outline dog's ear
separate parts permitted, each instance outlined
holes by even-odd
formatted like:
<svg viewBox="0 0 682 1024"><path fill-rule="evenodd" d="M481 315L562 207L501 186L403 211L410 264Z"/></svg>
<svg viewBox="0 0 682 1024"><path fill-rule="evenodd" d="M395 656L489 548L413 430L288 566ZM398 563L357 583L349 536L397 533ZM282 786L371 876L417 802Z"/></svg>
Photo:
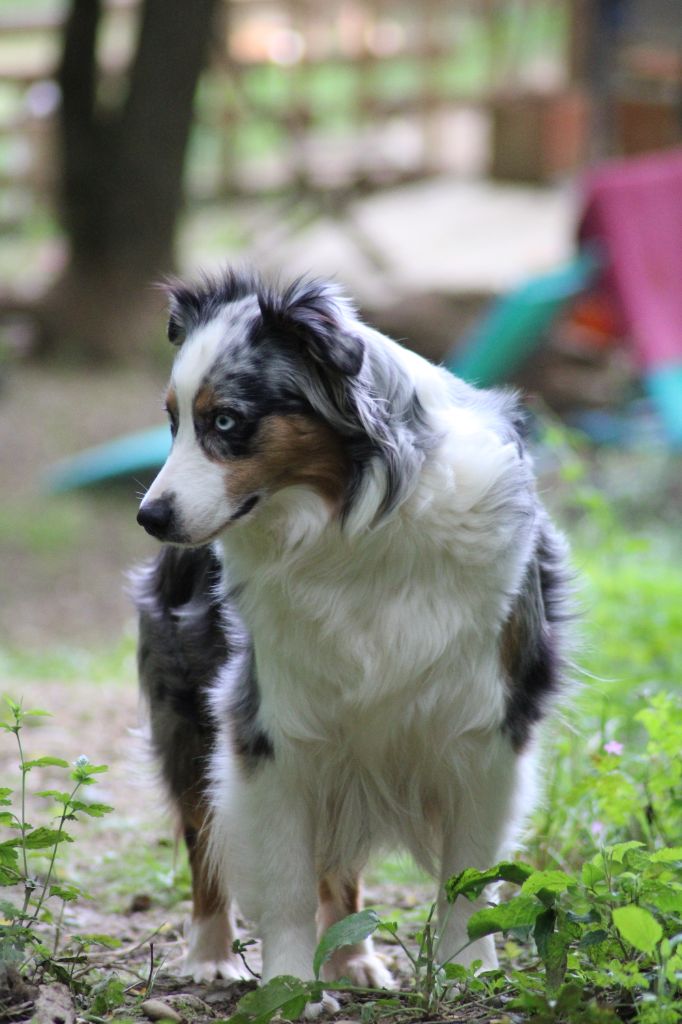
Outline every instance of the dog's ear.
<svg viewBox="0 0 682 1024"><path fill-rule="evenodd" d="M168 308L167 338L174 345L180 347L185 340L189 326L188 321L188 299L191 295L191 290L180 280L172 277L168 277L156 283L156 288L166 296Z"/></svg>
<svg viewBox="0 0 682 1024"><path fill-rule="evenodd" d="M169 316L167 328L167 332L168 340L174 345L180 347L185 340L187 333L186 309L182 301L182 296L180 292L181 286L177 285L166 288L169 306Z"/></svg>
<svg viewBox="0 0 682 1024"><path fill-rule="evenodd" d="M259 305L264 324L268 330L276 332L278 338L301 350L326 369L348 377L359 375L364 355L364 342L353 329L348 302L328 283L313 279L299 279L282 293L259 292Z"/></svg>
<svg viewBox="0 0 682 1024"><path fill-rule="evenodd" d="M186 338L186 328L178 316L172 310L169 314L167 329L168 340L173 344L180 347Z"/></svg>

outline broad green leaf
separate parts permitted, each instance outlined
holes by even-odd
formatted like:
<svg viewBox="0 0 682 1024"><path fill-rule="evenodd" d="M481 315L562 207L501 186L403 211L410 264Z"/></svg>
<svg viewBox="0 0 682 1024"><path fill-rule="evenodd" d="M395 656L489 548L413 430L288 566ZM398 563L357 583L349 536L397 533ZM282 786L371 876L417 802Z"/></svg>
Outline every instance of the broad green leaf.
<svg viewBox="0 0 682 1024"><path fill-rule="evenodd" d="M521 893L525 895L536 895L543 891L555 894L561 893L565 891L570 887L576 885L576 881L569 875L559 870L548 870L544 871L536 871L522 884Z"/></svg>
<svg viewBox="0 0 682 1024"><path fill-rule="evenodd" d="M667 964L665 972L666 978L671 985L676 985L679 987L680 978L682 977L682 955L677 953L670 958Z"/></svg>
<svg viewBox="0 0 682 1024"><path fill-rule="evenodd" d="M663 936L663 930L660 924L650 912L643 908L633 904L615 909L612 915L614 924L619 933L628 943L641 952L652 953L658 943Z"/></svg>
<svg viewBox="0 0 682 1024"><path fill-rule="evenodd" d="M94 765L87 763L89 764L77 764L71 774L71 777L76 781L83 781L92 775L103 773L109 770L107 765Z"/></svg>
<svg viewBox="0 0 682 1024"><path fill-rule="evenodd" d="M314 978L319 978L321 968L326 961L337 949L363 941L375 931L379 925L379 917L373 909L367 909L351 915L329 927L322 936L315 952L313 963Z"/></svg>
<svg viewBox="0 0 682 1024"><path fill-rule="evenodd" d="M101 817L115 809L112 806L101 803L94 802L90 803L81 801L73 801L71 805L74 811L79 811L94 817Z"/></svg>
<svg viewBox="0 0 682 1024"><path fill-rule="evenodd" d="M498 881L506 881L521 885L533 874L533 868L521 862L514 862L504 861L487 870L481 871L473 868L469 868L450 878L445 884L446 895L449 902L453 902L460 895L464 895L471 900L477 898L488 884Z"/></svg>
<svg viewBox="0 0 682 1024"><path fill-rule="evenodd" d="M89 1013L97 1017L111 1017L111 1012L124 1004L126 996L126 985L120 978L110 977L92 987L92 994L94 998L89 1008Z"/></svg>
<svg viewBox="0 0 682 1024"><path fill-rule="evenodd" d="M534 926L538 916L544 912L542 904L533 897L519 895L507 902L494 907L482 909L473 914L468 923L468 934L470 939L474 940L495 932L506 932L516 928L526 928Z"/></svg>
<svg viewBox="0 0 682 1024"><path fill-rule="evenodd" d="M670 883L665 884L648 882L642 888L641 898L643 902L653 905L656 909L663 913L677 914L682 915L682 886Z"/></svg>
<svg viewBox="0 0 682 1024"><path fill-rule="evenodd" d="M43 827L39 827L26 835L24 839L25 848L33 850L51 848L55 843L68 842L73 842L73 840L67 833L62 830L50 829Z"/></svg>
<svg viewBox="0 0 682 1024"><path fill-rule="evenodd" d="M303 1013L306 1004L316 993L316 986L310 983L306 983L294 977L286 976L279 976L257 989L246 994L239 1002L236 1015L230 1020L248 1022L252 1024L267 1024L277 1013L288 1019L297 1019Z"/></svg>
<svg viewBox="0 0 682 1024"><path fill-rule="evenodd" d="M51 798L61 804L67 803L70 799L70 793L65 791L61 791L54 789L40 790L35 794L40 797Z"/></svg>
<svg viewBox="0 0 682 1024"><path fill-rule="evenodd" d="M8 921L19 920L22 915L20 909L12 903L6 900L0 900L0 914Z"/></svg>
<svg viewBox="0 0 682 1024"><path fill-rule="evenodd" d="M398 931L398 923L395 921L391 921L381 920L378 926L379 930L393 936L396 936Z"/></svg>
<svg viewBox="0 0 682 1024"><path fill-rule="evenodd" d="M584 949L589 948L595 945L599 945L608 940L609 936L608 932L600 927L591 931L588 931L584 933L579 942L579 948Z"/></svg>
<svg viewBox="0 0 682 1024"><path fill-rule="evenodd" d="M622 864L625 855L628 851L643 848L645 844L639 841L633 840L615 844L604 849L604 853L605 857Z"/></svg>
<svg viewBox="0 0 682 1024"><path fill-rule="evenodd" d="M13 812L0 812L0 825L4 826L20 828L21 826L19 820Z"/></svg>
<svg viewBox="0 0 682 1024"><path fill-rule="evenodd" d="M7 867L12 867L18 862L18 852L15 847L22 841L20 839L16 839L0 845L0 866Z"/></svg>
<svg viewBox="0 0 682 1024"><path fill-rule="evenodd" d="M534 925L533 936L540 958L544 961L548 952L548 942L549 938L554 932L556 921L556 913L554 909L548 908L538 915Z"/></svg>
<svg viewBox="0 0 682 1024"><path fill-rule="evenodd" d="M682 861L682 847L665 847L651 854L649 859L655 863L668 863Z"/></svg>
<svg viewBox="0 0 682 1024"><path fill-rule="evenodd" d="M78 886L66 883L57 884L51 885L49 895L50 897L55 896L67 902L75 901L77 899L82 895L80 888Z"/></svg>
<svg viewBox="0 0 682 1024"><path fill-rule="evenodd" d="M23 766L25 771L37 767L51 767L69 768L69 762L63 759L49 756L45 756L33 760L25 761Z"/></svg>
<svg viewBox="0 0 682 1024"><path fill-rule="evenodd" d="M459 982L463 983L467 981L470 972L464 965L450 962L443 965L445 976L449 981Z"/></svg>
<svg viewBox="0 0 682 1024"><path fill-rule="evenodd" d="M581 877L583 884L589 888L593 888L596 884L605 878L605 869L601 854L597 854L591 861L584 863L581 872Z"/></svg>

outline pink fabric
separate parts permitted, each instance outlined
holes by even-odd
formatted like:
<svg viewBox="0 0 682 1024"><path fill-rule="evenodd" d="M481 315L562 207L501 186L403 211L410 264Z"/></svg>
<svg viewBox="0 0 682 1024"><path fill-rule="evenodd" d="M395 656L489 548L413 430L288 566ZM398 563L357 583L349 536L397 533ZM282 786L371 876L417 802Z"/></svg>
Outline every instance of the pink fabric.
<svg viewBox="0 0 682 1024"><path fill-rule="evenodd" d="M605 253L608 268L604 279L620 307L641 364L647 368L682 362L682 148L645 157L607 163L585 175L585 210L580 230L581 242L595 241Z"/></svg>

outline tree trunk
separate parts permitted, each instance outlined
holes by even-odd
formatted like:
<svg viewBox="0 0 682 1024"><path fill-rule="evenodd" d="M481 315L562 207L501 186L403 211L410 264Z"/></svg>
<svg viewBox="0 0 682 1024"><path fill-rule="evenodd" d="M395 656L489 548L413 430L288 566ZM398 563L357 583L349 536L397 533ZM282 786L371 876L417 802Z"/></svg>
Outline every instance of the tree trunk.
<svg viewBox="0 0 682 1024"><path fill-rule="evenodd" d="M174 230L182 199L183 166L192 118L194 92L207 55L218 0L143 0L138 45L129 71L126 96L117 110L105 109L97 100L96 43L102 0L73 0L65 28L59 82L62 92L60 135L62 157L60 215L69 243L69 263L45 299L42 314L42 352L93 361L132 356L143 349L152 322L158 318L164 304L151 284L173 269Z"/></svg>

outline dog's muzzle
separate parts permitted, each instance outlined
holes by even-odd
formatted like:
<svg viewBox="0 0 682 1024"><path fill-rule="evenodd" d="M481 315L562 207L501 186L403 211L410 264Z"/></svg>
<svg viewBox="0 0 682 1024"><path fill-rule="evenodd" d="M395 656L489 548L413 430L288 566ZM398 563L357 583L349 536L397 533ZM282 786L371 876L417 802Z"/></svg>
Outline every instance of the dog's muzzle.
<svg viewBox="0 0 682 1024"><path fill-rule="evenodd" d="M150 534L160 540L168 540L173 530L174 512L172 500L166 497L162 497L143 504L140 508L137 515L137 522Z"/></svg>

